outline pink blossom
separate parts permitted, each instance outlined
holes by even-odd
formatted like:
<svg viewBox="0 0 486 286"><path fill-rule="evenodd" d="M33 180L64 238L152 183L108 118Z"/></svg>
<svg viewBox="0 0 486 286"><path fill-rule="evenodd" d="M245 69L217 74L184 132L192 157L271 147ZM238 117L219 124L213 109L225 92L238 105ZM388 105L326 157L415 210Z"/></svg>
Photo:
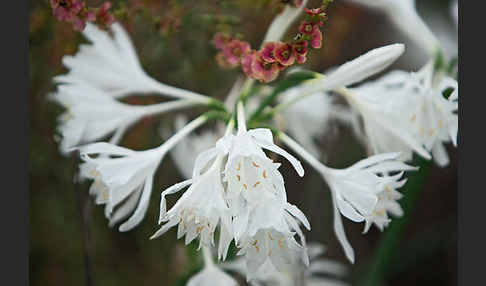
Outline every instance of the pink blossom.
<svg viewBox="0 0 486 286"><path fill-rule="evenodd" d="M230 69L234 68L238 65L237 61L236 63L228 61L227 57L225 56L223 52L218 52L220 53L216 54L216 60L219 66L225 69Z"/></svg>
<svg viewBox="0 0 486 286"><path fill-rule="evenodd" d="M321 32L317 27L312 34L311 46L316 49L321 48L322 46L322 41L323 37Z"/></svg>
<svg viewBox="0 0 486 286"><path fill-rule="evenodd" d="M285 43L279 43L276 48L274 54L276 59L280 64L284 66L288 66L292 65L295 61L295 52L291 44Z"/></svg>
<svg viewBox="0 0 486 286"><path fill-rule="evenodd" d="M273 62L273 63L265 61L263 58L262 52L259 51L255 53L252 61L251 66L253 78L254 78L262 82L268 82L272 81L276 79L278 75L280 70L278 62Z"/></svg>
<svg viewBox="0 0 486 286"><path fill-rule="evenodd" d="M304 34L308 35L312 35L315 28L316 27L318 27L315 24L310 22L305 21L303 22L302 22L299 28L299 31Z"/></svg>
<svg viewBox="0 0 486 286"><path fill-rule="evenodd" d="M108 2L104 2L99 8L97 12L97 18L100 24L106 26L104 27L109 27L115 20L114 16L108 11L111 7L111 2L107 1Z"/></svg>
<svg viewBox="0 0 486 286"><path fill-rule="evenodd" d="M227 61L232 65L238 65L242 56L250 52L251 48L249 44L249 43L243 41L237 40L231 40L228 44L224 46L223 51L223 53Z"/></svg>
<svg viewBox="0 0 486 286"><path fill-rule="evenodd" d="M303 40L296 42L293 46L294 52L295 50L296 61L300 64L304 63L306 60L307 50L308 42L304 40Z"/></svg>
<svg viewBox="0 0 486 286"><path fill-rule="evenodd" d="M254 77L252 69L252 63L256 54L256 51L253 51L245 55L241 58L241 62L242 68L244 72L248 77L252 78Z"/></svg>
<svg viewBox="0 0 486 286"><path fill-rule="evenodd" d="M76 15L81 12L85 4L80 0L49 0L53 11L53 15L60 21L64 21L71 22L75 21Z"/></svg>
<svg viewBox="0 0 486 286"><path fill-rule="evenodd" d="M231 38L228 34L221 32L217 32L213 37L212 42L214 46L218 49L222 50L225 46L231 39Z"/></svg>
<svg viewBox="0 0 486 286"><path fill-rule="evenodd" d="M276 61L275 56L275 50L277 46L280 43L274 42L267 42L262 46L261 51L260 49L263 58L266 62L271 63Z"/></svg>

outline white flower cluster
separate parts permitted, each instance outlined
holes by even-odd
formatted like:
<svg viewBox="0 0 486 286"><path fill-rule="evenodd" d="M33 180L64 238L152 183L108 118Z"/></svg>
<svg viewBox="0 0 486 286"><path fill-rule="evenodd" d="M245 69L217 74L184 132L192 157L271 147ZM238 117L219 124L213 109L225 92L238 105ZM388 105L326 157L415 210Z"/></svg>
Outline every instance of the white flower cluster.
<svg viewBox="0 0 486 286"><path fill-rule="evenodd" d="M117 145L127 129L141 118L198 104L209 106L214 100L206 96L160 83L148 76L142 68L130 39L119 23L112 25L112 36L88 23L83 33L92 45L83 45L75 56L66 56L63 61L70 73L54 78L60 85L52 98L68 109L60 118L59 128L62 138L60 149L65 154L77 149L84 161L80 168L80 177L94 180L89 191L96 203L105 205L105 213L111 227L121 222L119 231L130 231L142 221L147 211L153 187L153 178L159 165L167 153L171 152L177 166L187 179L164 190L161 194L159 223L163 226L150 238L156 238L177 226L177 238L185 237L185 245L197 239L204 252L205 268L191 279L187 285L237 285L236 281L213 263L210 248L217 246L217 259L225 260L232 240L240 252L238 261L222 263L223 268L244 274L253 285L292 285L303 272L307 285L345 285L340 282L320 279L313 274L337 268L331 263L313 259L323 251L307 245L301 225L310 230L310 223L302 211L288 201L284 179L276 162L265 151L287 159L301 178L305 173L299 160L274 143L274 135L317 171L330 188L334 214L334 231L348 259L353 263L356 255L346 237L341 215L354 222L364 222L364 233L373 225L382 230L391 222L390 216L402 216L403 211L397 201L403 196L398 190L405 184L404 173L418 169L404 162L410 161L415 153L427 159L433 158L441 166L446 166L449 160L444 144L450 142L457 146L458 118L458 83L435 66L434 58L417 72L392 71L373 81L350 87L384 70L404 53L404 44L394 44L375 49L342 65L326 75L315 73L315 77L281 93L279 104L272 109L275 124L291 134L296 140L281 131L267 128L247 128L246 111L251 110L251 103L238 100L237 109L228 121L224 137L210 131L202 135L189 134L211 118L205 114L188 123L183 118L177 121L177 132L158 147L143 151L134 151ZM324 155L314 140L325 134L329 121L334 119L350 124L361 142L365 144L370 156L345 169L330 168L319 161ZM434 55L440 48L434 37L415 11L413 1L356 1L404 16L398 23L405 19L422 34L422 45ZM278 39L302 9L287 7L272 25L266 38ZM150 105L130 105L118 100L126 95L151 93L172 97L176 100ZM183 194L169 210L166 197L184 190ZM337 97L341 97L350 107L335 104ZM96 142L110 136L110 143ZM235 119L238 127L234 133Z"/></svg>

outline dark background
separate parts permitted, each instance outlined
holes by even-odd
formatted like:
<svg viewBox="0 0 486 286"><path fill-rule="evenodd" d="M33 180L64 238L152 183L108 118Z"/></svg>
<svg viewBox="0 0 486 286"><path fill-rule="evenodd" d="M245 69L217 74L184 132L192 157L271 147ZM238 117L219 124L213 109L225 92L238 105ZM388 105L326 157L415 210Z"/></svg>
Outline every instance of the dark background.
<svg viewBox="0 0 486 286"><path fill-rule="evenodd" d="M76 189L71 180L76 170L74 159L60 155L55 138L56 118L63 109L47 100L47 94L55 89L51 80L53 76L65 72L61 64L62 55L75 53L78 45L85 40L69 26L53 18L47 1L30 1L29 30L29 66L30 72L29 109L30 125L29 168L30 189L29 204L30 236L29 273L31 285L84 285L85 281L82 238L87 234L81 225ZM124 3L129 7L139 2L150 8L150 13L134 13L122 22L132 36L143 66L151 76L163 82L223 99L239 74L237 70L229 72L218 68L214 60L215 51L209 42L216 29L214 23L206 15L231 15L234 30L239 32L255 47L261 40L275 13L269 1L113 1L115 8ZM193 247L185 248L172 231L154 242L147 239L156 230L159 207L159 191L181 180L181 176L168 155L157 172L153 197L145 219L134 231L122 233L108 227L101 208L85 203L88 184L79 185L79 195L84 213L90 213L91 220L89 224L94 279L97 285L176 285L197 268L199 263ZM399 242L394 251L383 277L386 285L457 285L457 168L454 148L449 148L452 163L446 168L439 168L432 164L420 188L419 197ZM404 36L398 33L383 15L340 0L335 0L329 11L329 20L324 31L324 48L310 54L306 67L318 71L340 64L376 47L395 42L407 43L407 52L392 68L416 70L426 61L425 55ZM312 232L306 233L307 240L322 242L328 246L327 257L347 263L332 230L332 212L329 193L325 185L317 174L309 171L304 179L299 179L284 161L282 171L286 181L289 200L299 206L308 217L313 228ZM367 235L361 235L363 225L344 220L348 237L356 252L356 263L348 280L361 286L385 234L373 227ZM337 132L320 140L332 166L344 167L364 157L362 148L346 128L339 126ZM171 114L144 119L128 132L121 145L140 150L160 145L159 127L171 124ZM418 1L418 8L427 23L430 14L441 14L448 22L448 1L423 1ZM178 30L167 35L156 28L154 17L162 18L181 14L181 25ZM149 98L128 98L130 102L136 104L152 103L159 99ZM90 5L98 6L102 1L86 1ZM451 34L455 34L455 29L450 22ZM310 1L310 8L320 1Z"/></svg>

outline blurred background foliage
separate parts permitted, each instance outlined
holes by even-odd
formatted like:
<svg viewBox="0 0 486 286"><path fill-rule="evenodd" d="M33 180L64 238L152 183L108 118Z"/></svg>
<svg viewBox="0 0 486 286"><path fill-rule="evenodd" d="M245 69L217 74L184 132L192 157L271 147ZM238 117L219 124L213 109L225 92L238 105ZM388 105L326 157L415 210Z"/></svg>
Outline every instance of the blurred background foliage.
<svg viewBox="0 0 486 286"><path fill-rule="evenodd" d="M29 57L30 79L29 93L30 125L29 175L30 179L30 285L85 285L82 224L73 179L76 170L75 159L59 154L56 138L56 118L63 109L47 100L48 93L56 90L51 77L66 72L61 63L62 55L75 53L79 44L85 41L80 33L73 31L70 25L59 22L52 16L48 1L30 0ZM201 1L179 0L161 1L149 0L112 1L117 16L131 35L143 66L149 74L162 82L219 98L224 98L240 73L239 70L221 70L214 59L216 52L210 43L213 34L222 29L238 34L255 48L263 38L266 28L278 11L275 4L279 0L213 0ZM159 210L159 191L183 179L173 163L171 156L167 156L156 175L152 200L145 220L133 231L124 234L108 227L102 207L92 206L87 195L89 183L85 182L78 187L83 212L90 213L89 232L91 243L93 277L96 285L183 285L189 275L196 272L201 262L194 245L184 247L183 241L177 241L174 229L158 240L148 241L149 236L156 230ZM403 229L387 260L385 270L377 274L385 285L456 285L457 271L457 167L455 157L456 150L450 147L451 164L443 170L430 163L404 192L418 192L418 197ZM426 56L402 34L398 33L382 14L339 0L335 0L329 10L329 20L324 29L323 49L311 52L305 67L318 71L340 64L376 47L395 42L404 42L407 46L406 54L391 68L417 70L426 60ZM308 217L313 228L306 236L308 241L316 241L328 245L327 257L347 263L332 230L332 212L329 192L319 176L309 168L305 178L298 178L284 161L281 169L285 178L289 200L299 206ZM363 285L370 275L370 267L387 232L382 233L373 227L367 235L361 235L363 226L344 220L348 236L357 253L357 261L348 280L355 285ZM331 166L344 167L364 157L364 150L345 126L337 126L323 138L319 138ZM162 142L159 128L172 126L172 115L165 115L143 119L126 134L121 145L139 150L157 146ZM433 18L438 30L449 32L457 39L456 31L449 18L449 1L431 0L416 3L426 22ZM145 104L161 101L157 96L139 98L133 97L126 100L133 104ZM103 1L85 1L90 6L99 6ZM317 1L309 1L308 7L317 6ZM296 29L294 24L288 35Z"/></svg>

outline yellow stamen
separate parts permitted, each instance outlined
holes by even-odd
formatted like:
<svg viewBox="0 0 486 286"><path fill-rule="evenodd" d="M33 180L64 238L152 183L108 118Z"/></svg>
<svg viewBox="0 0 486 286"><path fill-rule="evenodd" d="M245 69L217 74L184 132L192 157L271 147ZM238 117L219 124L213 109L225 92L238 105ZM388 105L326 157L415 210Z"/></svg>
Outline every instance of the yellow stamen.
<svg viewBox="0 0 486 286"><path fill-rule="evenodd" d="M252 162L253 166L256 166L254 167L258 168L261 167L254 162Z"/></svg>
<svg viewBox="0 0 486 286"><path fill-rule="evenodd" d="M259 183L260 185L260 183L258 180L253 186L253 188L256 188Z"/></svg>

